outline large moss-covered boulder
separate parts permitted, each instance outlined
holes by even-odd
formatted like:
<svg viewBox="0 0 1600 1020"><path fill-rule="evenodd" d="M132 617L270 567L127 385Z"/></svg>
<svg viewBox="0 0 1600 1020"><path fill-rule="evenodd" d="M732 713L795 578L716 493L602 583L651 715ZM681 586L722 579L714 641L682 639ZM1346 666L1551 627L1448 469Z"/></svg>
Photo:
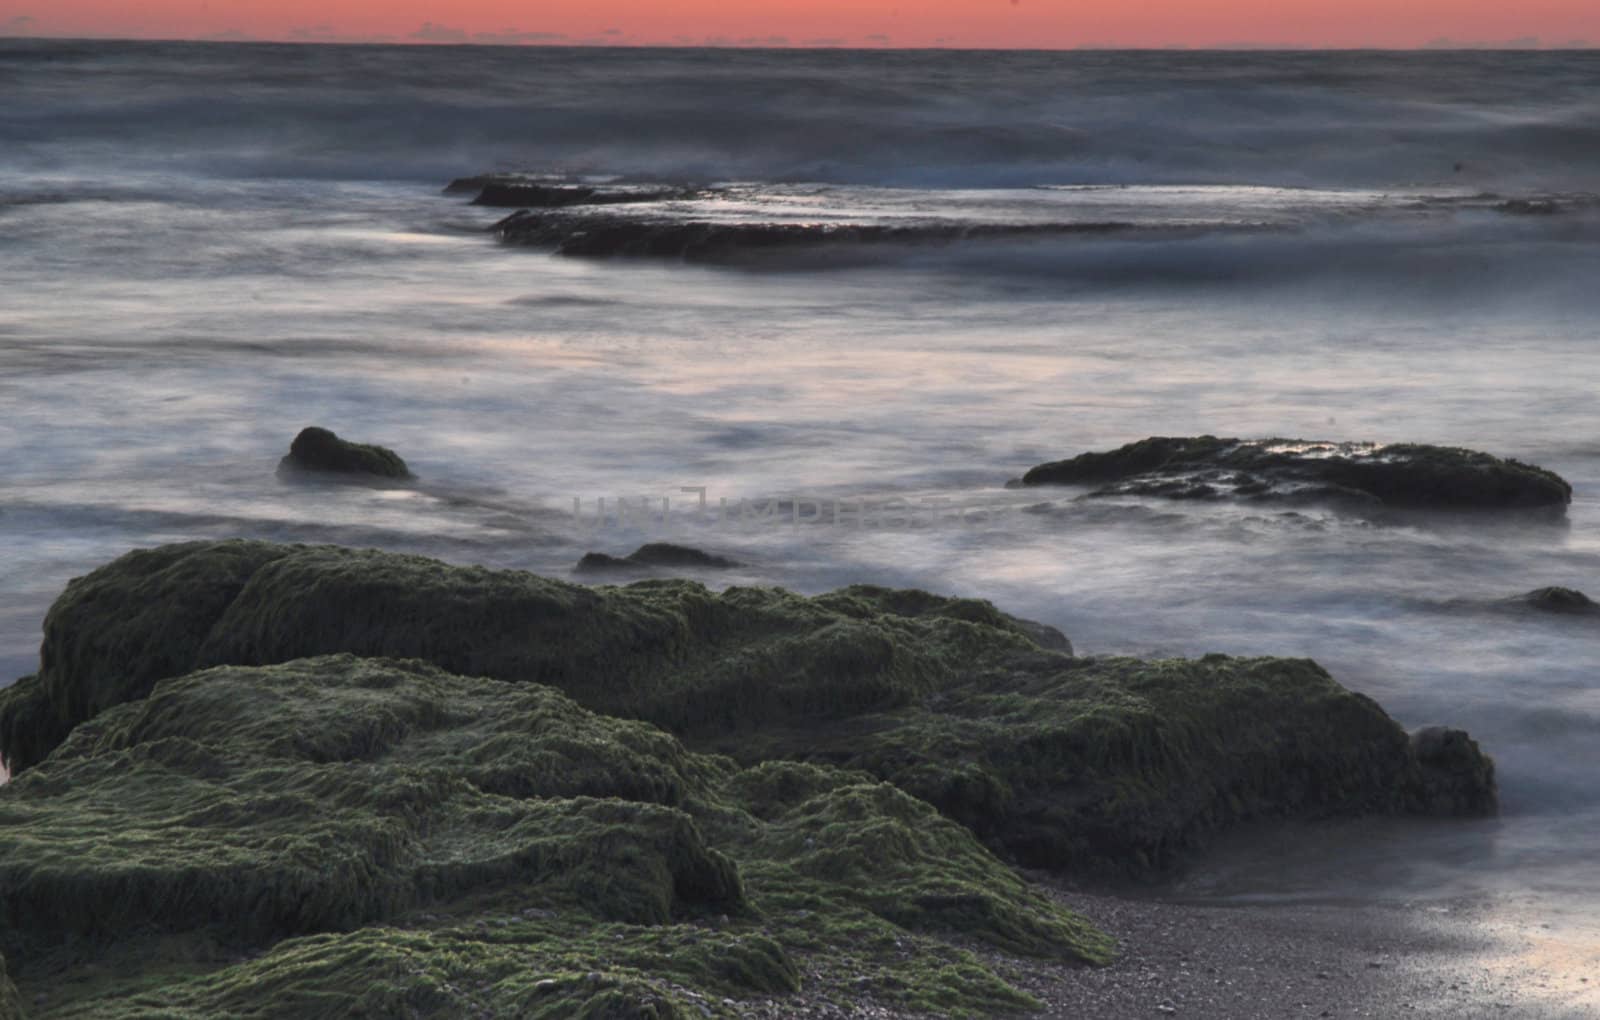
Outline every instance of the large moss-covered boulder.
<svg viewBox="0 0 1600 1020"><path fill-rule="evenodd" d="M375 445L352 442L341 438L328 429L313 426L303 429L292 442L289 453L280 461L278 472L281 477L291 478L311 476L326 478L401 480L412 478L411 472L401 457L390 449Z"/></svg>
<svg viewBox="0 0 1600 1020"><path fill-rule="evenodd" d="M845 717L872 708L908 704L947 678L975 651L1036 650L1032 628L982 602L857 588L812 600L774 589L734 588L716 595L697 583L661 580L597 589L520 572L451 566L434 560L368 550L233 541L176 545L134 552L72 583L47 614L37 685L55 717L73 725L114 704L141 697L160 679L217 664L267 664L332 652L422 658L458 673L553 684L599 711L651 720L675 732L696 734ZM40 740L0 746L14 771L38 761ZM0 735L8 732L4 705L0 705Z"/></svg>
<svg viewBox="0 0 1600 1020"><path fill-rule="evenodd" d="M1563 508L1571 501L1571 486L1553 471L1467 449L1415 444L1383 444L1275 439L1251 440L1204 436L1147 438L1107 452L1092 452L1034 467L1021 477L1020 485L1091 485L1091 496L1132 495L1195 499L1231 497L1259 500L1315 499L1351 500L1390 507L1447 510Z"/></svg>
<svg viewBox="0 0 1600 1020"><path fill-rule="evenodd" d="M846 999L869 987L887 1000L974 1016L1032 1002L973 955L948 943L951 932L1016 953L1089 961L1106 959L1110 941L1029 888L964 829L908 795L865 774L783 763L746 771L727 759L695 753L651 725L594 715L547 686L456 676L424 663L336 655L261 667L220 667L160 682L148 694L83 722L55 752L0 791L0 947L15 964L23 995L44 994L43 1017L733 1016L740 998L794 994L806 970L812 997Z"/></svg>
<svg viewBox="0 0 1600 1020"><path fill-rule="evenodd" d="M764 755L801 757L869 771L936 805L1014 859L1035 867L1143 875L1171 868L1204 844L1210 833L1244 818L1355 812L1477 816L1495 811L1493 762L1462 731L1454 731L1449 755L1431 755L1437 744L1413 740L1371 700L1343 688L1311 660L1209 656L1199 660L1074 659L1034 654L983 667L939 692L931 703L869 714L824 729L766 733L757 742L738 735L723 742L733 754L753 743Z"/></svg>
<svg viewBox="0 0 1600 1020"><path fill-rule="evenodd" d="M225 541L131 553L69 586L47 617L40 669L27 697L0 702L0 735L14 733L22 709L62 727L82 723L110 706L144 697L160 678L221 664L263 665L336 652L424 659L454 673L555 686L594 711L653 722L691 744L754 765L773 759L816 761L869 772L936 806L1018 861L1057 869L1142 874L1172 866L1217 828L1247 818L1344 812L1483 813L1494 809L1493 765L1470 740L1456 748L1474 767L1423 762L1418 745L1370 699L1348 691L1308 660L1208 658L1197 661L1076 658L1052 649L1052 632L1017 621L984 602L862 586L810 598L774 589L731 588L719 594L691 582L659 580L595 589L518 572L488 570L375 551ZM36 764L46 742L36 739L0 748L15 772Z"/></svg>
<svg viewBox="0 0 1600 1020"><path fill-rule="evenodd" d="M654 925L696 910L736 914L746 906L736 869L708 845L679 805L715 771L652 726L594 717L547 687L458 679L425 664L381 663L344 656L257 669L221 668L166 683L149 695L83 723L50 758L11 781L0 809L0 939L112 934L145 927L188 929L215 923L262 936L349 928L420 904L512 884L548 904L580 902L602 918Z"/></svg>

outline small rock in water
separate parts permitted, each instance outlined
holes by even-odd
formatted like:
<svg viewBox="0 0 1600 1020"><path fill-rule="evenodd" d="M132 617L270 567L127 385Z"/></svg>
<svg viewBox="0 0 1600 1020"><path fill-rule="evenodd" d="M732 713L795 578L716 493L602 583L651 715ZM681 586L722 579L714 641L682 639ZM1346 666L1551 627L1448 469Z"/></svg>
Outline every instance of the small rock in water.
<svg viewBox="0 0 1600 1020"><path fill-rule="evenodd" d="M1571 485L1554 473L1532 465L1468 449L1414 444L1385 444L1274 439L1204 437L1151 437L1107 452L1092 452L1034 467L1010 485L1017 487L1048 485L1093 485L1090 497L1139 496L1194 500L1236 499L1251 500L1340 501L1386 507L1451 511L1549 508L1563 511L1571 499Z"/></svg>
<svg viewBox="0 0 1600 1020"><path fill-rule="evenodd" d="M280 476L306 472L328 475L362 476L390 479L407 479L413 476L403 460L391 450L380 446L356 443L342 439L328 429L313 426L304 429L295 437L288 454L280 461L278 472Z"/></svg>
<svg viewBox="0 0 1600 1020"><path fill-rule="evenodd" d="M627 557L616 557L601 553L587 553L575 567L578 572L595 572L619 570L637 570L650 567L678 567L724 569L742 566L738 561L690 547L667 543L651 543L640 547Z"/></svg>
<svg viewBox="0 0 1600 1020"><path fill-rule="evenodd" d="M1516 600L1532 608L1546 612L1579 615L1587 615L1600 614L1600 605L1581 592L1574 589L1562 587L1545 587L1529 592Z"/></svg>

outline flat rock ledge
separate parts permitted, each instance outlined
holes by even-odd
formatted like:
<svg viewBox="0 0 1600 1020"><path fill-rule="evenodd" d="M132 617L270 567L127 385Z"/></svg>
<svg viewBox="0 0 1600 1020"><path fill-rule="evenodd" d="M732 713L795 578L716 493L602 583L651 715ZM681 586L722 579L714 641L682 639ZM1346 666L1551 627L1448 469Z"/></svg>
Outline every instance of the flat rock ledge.
<svg viewBox="0 0 1600 1020"><path fill-rule="evenodd" d="M1201 500L1349 501L1366 505L1427 510L1472 510L1563 509L1571 502L1572 488L1561 476L1537 466L1461 448L1414 444L1386 444L1276 439L1197 437L1150 437L1110 451L1086 453L1032 468L1012 486L1091 485L1090 497L1138 496Z"/></svg>

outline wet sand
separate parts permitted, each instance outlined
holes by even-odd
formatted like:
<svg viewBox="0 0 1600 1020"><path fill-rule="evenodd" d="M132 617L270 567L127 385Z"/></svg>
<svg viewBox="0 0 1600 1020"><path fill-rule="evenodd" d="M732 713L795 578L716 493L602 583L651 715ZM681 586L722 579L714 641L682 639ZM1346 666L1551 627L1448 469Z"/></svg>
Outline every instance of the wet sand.
<svg viewBox="0 0 1600 1020"><path fill-rule="evenodd" d="M1480 901L1389 905L1351 904L1198 905L1075 892L1040 880L1040 890L1094 920L1119 940L1119 960L1105 968L1015 965L1013 981L1048 1004L1039 1017L1108 1020L1167 1016L1224 1020L1277 1020L1288 1017L1586 1020L1600 1017L1600 943L1584 936L1546 929L1533 919L1508 920L1492 903Z"/></svg>

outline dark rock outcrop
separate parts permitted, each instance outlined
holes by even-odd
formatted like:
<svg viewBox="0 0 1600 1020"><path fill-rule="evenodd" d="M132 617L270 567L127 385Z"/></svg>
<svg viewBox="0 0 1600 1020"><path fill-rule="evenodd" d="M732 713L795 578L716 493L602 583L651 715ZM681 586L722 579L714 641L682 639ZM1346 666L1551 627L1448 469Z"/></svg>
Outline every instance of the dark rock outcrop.
<svg viewBox="0 0 1600 1020"><path fill-rule="evenodd" d="M1492 762L1465 731L1439 726L1421 728L1411 735L1411 747L1421 772L1420 799L1427 813L1443 817L1484 815L1492 813L1496 808Z"/></svg>
<svg viewBox="0 0 1600 1020"><path fill-rule="evenodd" d="M678 188L604 188L587 186L494 181L484 184L472 204L489 207L543 209L556 209L577 206L591 206L648 203L680 199L692 196L695 192Z"/></svg>
<svg viewBox="0 0 1600 1020"><path fill-rule="evenodd" d="M976 957L951 970L951 933L1015 953L1082 962L1106 961L1112 942L1082 919L1037 894L963 828L900 790L860 773L780 762L744 769L725 758L695 753L654 726L593 714L549 686L453 675L425 663L334 655L254 667L227 666L170 679L83 724L54 754L0 790L0 942L24 995L47 990L53 1016L303 1019L307 1017L700 1017L696 1003L719 1003L715 1017L735 1017L735 999L782 997L800 990L800 961L831 957L833 966L806 969L810 988L842 997L868 983L890 1002L925 1002L934 988L943 1012L990 1016L1031 1002ZM0 1018L10 988L0 970Z"/></svg>
<svg viewBox="0 0 1600 1020"><path fill-rule="evenodd" d="M24 1016L20 997L7 972L4 958L0 956L0 1020L23 1020Z"/></svg>
<svg viewBox="0 0 1600 1020"><path fill-rule="evenodd" d="M655 567L679 568L718 569L736 568L743 565L738 561L690 547L669 543L650 543L640 547L626 557L617 557L601 553L589 552L580 560L575 569L579 572L634 572Z"/></svg>
<svg viewBox="0 0 1600 1020"><path fill-rule="evenodd" d="M1057 235L1109 233L1135 229L1126 223L962 224L928 222L905 225L836 223L727 222L609 213L536 212L523 208L490 228L503 243L551 248L558 254L573 256L635 256L677 258L693 261L718 260L746 253L770 252L833 245L854 246L874 244L943 245L970 239L999 239Z"/></svg>
<svg viewBox="0 0 1600 1020"><path fill-rule="evenodd" d="M1494 802L1492 763L1479 754L1475 772L1447 763L1449 775L1477 778L1442 797L1439 755L1415 742L1371 700L1344 689L1312 661L1212 656L1199 660L1082 659L1044 649L1029 628L984 602L859 586L808 599L778 589L732 588L719 594L680 579L598 588L369 550L224 541L137 551L72 583L47 616L38 678L24 706L78 726L117 705L144 698L159 680L216 665L264 665L337 652L423 659L453 673L557 687L595 712L650 721L701 750L723 753L749 765L774 760L805 761L868 772L934 805L1007 856L1031 865L1087 873L1143 874L1172 867L1217 829L1246 818L1336 813L1483 810ZM50 749L35 745L0 749L24 775ZM0 699L0 734L12 733L12 702Z"/></svg>
<svg viewBox="0 0 1600 1020"><path fill-rule="evenodd" d="M310 473L323 476L342 476L397 480L410 479L412 475L404 461L391 450L380 446L356 443L341 439L331 431L320 427L307 427L296 436L287 455L279 462L279 475L291 477L298 473Z"/></svg>
<svg viewBox="0 0 1600 1020"><path fill-rule="evenodd" d="M492 173L454 179L442 191L448 195L475 195L473 205L492 207L538 209L557 209L589 205L609 205L643 203L689 198L714 193L708 190L681 186L621 184L593 185L557 182L514 173Z"/></svg>
<svg viewBox="0 0 1600 1020"><path fill-rule="evenodd" d="M1553 472L1520 462L1460 448L1412 444L1377 444L1276 439L1248 440L1205 436L1188 438L1152 437L1106 452L1094 452L1033 467L1014 485L1094 485L1090 496L1152 496L1181 499L1346 500L1387 507L1442 510L1498 510L1565 507L1571 500L1571 485Z"/></svg>
<svg viewBox="0 0 1600 1020"><path fill-rule="evenodd" d="M1573 589L1561 587L1545 587L1527 593L1512 600L1514 603L1544 612L1572 615L1600 615L1600 605L1581 592Z"/></svg>

